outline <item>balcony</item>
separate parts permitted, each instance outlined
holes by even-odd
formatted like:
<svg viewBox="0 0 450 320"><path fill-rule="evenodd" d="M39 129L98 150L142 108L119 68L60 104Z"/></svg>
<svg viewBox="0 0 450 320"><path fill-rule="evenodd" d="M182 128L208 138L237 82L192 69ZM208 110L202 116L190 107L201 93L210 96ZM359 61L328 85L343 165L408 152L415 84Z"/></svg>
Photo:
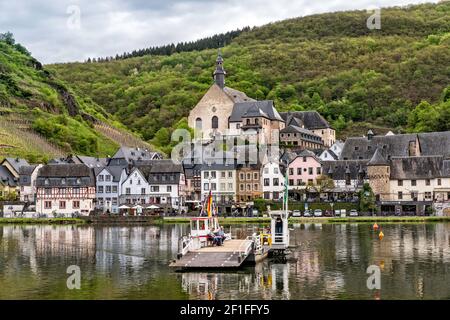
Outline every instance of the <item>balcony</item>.
<svg viewBox="0 0 450 320"><path fill-rule="evenodd" d="M243 125L242 124L241 129L245 131L245 130L249 130L251 129L255 130L259 130L263 127L260 124L256 123L250 123L248 124Z"/></svg>

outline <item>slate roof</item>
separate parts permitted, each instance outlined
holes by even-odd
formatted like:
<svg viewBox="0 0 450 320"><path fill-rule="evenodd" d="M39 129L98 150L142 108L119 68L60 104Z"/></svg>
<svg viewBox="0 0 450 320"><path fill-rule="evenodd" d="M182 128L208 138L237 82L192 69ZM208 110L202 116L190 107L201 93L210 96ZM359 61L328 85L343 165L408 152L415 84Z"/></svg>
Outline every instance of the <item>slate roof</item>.
<svg viewBox="0 0 450 320"><path fill-rule="evenodd" d="M80 161L82 163L86 165L91 168L98 168L103 167L107 165L109 160L108 158L101 158L82 156L77 156L77 157Z"/></svg>
<svg viewBox="0 0 450 320"><path fill-rule="evenodd" d="M420 144L421 154L422 156L429 155L442 155L446 157L450 157L450 131L446 131L442 132L418 133L418 137Z"/></svg>
<svg viewBox="0 0 450 320"><path fill-rule="evenodd" d="M328 121L316 111L289 111L280 113L281 116L286 122L290 122L292 117L298 118L303 124L305 128L310 129L315 129L330 128Z"/></svg>
<svg viewBox="0 0 450 320"><path fill-rule="evenodd" d="M234 103L238 103L250 101L255 101L255 100L249 97L244 93L238 90L232 88L226 87L224 87L223 90L232 100Z"/></svg>
<svg viewBox="0 0 450 320"><path fill-rule="evenodd" d="M400 135L388 136L375 136L370 140L366 137L351 137L346 140L340 156L340 160L363 159L371 159L378 147L385 157L389 156L404 157L409 156L409 143L416 141L416 134L398 134Z"/></svg>
<svg viewBox="0 0 450 320"><path fill-rule="evenodd" d="M337 160L335 161L322 161L322 170L323 174L331 177L335 180L345 180L347 174L350 174L350 179L354 180L358 180L361 174L365 180L367 177L367 166L368 160Z"/></svg>
<svg viewBox="0 0 450 320"><path fill-rule="evenodd" d="M177 164L168 158L164 160L152 160L138 161L135 163L135 167L138 168L145 177L150 184L177 184L180 182L181 174L184 174L184 170L182 164Z"/></svg>
<svg viewBox="0 0 450 320"><path fill-rule="evenodd" d="M278 112L275 108L272 100L264 100L260 101L240 102L234 104L232 112L230 118L229 122L240 122L247 112L248 112L252 109L259 109L262 113L266 114L268 119L281 121L285 122L284 121Z"/></svg>
<svg viewBox="0 0 450 320"><path fill-rule="evenodd" d="M391 164L391 179L398 180L409 179L430 179L440 177L450 177L450 160L446 160L441 156L422 156L418 157L404 157L392 158L390 162Z"/></svg>
<svg viewBox="0 0 450 320"><path fill-rule="evenodd" d="M338 160L339 157L330 149L326 149L328 150L323 150L319 155L320 157L323 153L327 152L334 160Z"/></svg>
<svg viewBox="0 0 450 320"><path fill-rule="evenodd" d="M25 159L15 158L5 158L4 162L5 161L7 161L14 169L18 174L19 172L20 167L24 166L28 166L29 164Z"/></svg>
<svg viewBox="0 0 450 320"><path fill-rule="evenodd" d="M160 155L156 152L155 152L140 148L125 147L121 147L112 158L113 159L124 159L129 163L134 162L132 161L148 160L152 160L158 158L160 158Z"/></svg>
<svg viewBox="0 0 450 320"><path fill-rule="evenodd" d="M381 149L382 153L386 158L393 157L406 157L410 156L409 151L409 146L410 142L414 142L418 139L420 147L420 156L442 155L446 157L450 157L450 131L445 132L437 132L413 134L405 134L374 136L370 140L366 137L351 137L346 140L341 154L339 159L371 159L377 148Z"/></svg>
<svg viewBox="0 0 450 320"><path fill-rule="evenodd" d="M12 187L16 187L18 184L18 179L14 177L11 173L6 167L2 166L0 166L0 183L4 185Z"/></svg>
<svg viewBox="0 0 450 320"><path fill-rule="evenodd" d="M22 186L30 186L31 184L31 176L38 165L30 165L28 166L22 166L19 170L19 184Z"/></svg>
<svg viewBox="0 0 450 320"><path fill-rule="evenodd" d="M368 163L368 165L373 166L377 166L379 165L384 166L389 165L388 161L386 159L379 148L378 147L372 157Z"/></svg>
<svg viewBox="0 0 450 320"><path fill-rule="evenodd" d="M280 130L280 133L300 133L301 135L301 139L316 143L322 143L323 145L323 141L321 137L315 134L311 131L294 125L290 125Z"/></svg>
<svg viewBox="0 0 450 320"><path fill-rule="evenodd" d="M115 182L120 182L120 180L123 170L127 170L125 166L106 166L104 167L100 167L94 168L95 175L96 177L104 170L105 170L111 174L113 178L112 181Z"/></svg>
<svg viewBox="0 0 450 320"><path fill-rule="evenodd" d="M80 187L95 186L95 181L94 170L90 168L83 164L49 164L51 165L46 165L40 168L37 177L36 186L41 187ZM48 179L48 184L44 183Z"/></svg>

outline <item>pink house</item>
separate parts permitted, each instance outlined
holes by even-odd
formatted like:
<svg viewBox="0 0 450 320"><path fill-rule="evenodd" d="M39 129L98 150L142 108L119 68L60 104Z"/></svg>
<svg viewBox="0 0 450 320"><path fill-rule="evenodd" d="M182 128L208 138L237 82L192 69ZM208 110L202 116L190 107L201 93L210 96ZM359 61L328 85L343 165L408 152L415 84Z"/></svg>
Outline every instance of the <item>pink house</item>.
<svg viewBox="0 0 450 320"><path fill-rule="evenodd" d="M322 174L322 171L320 159L312 152L308 150L304 150L295 157L291 158L288 168L288 172L289 186L291 187L304 186L308 184L316 184L316 178Z"/></svg>

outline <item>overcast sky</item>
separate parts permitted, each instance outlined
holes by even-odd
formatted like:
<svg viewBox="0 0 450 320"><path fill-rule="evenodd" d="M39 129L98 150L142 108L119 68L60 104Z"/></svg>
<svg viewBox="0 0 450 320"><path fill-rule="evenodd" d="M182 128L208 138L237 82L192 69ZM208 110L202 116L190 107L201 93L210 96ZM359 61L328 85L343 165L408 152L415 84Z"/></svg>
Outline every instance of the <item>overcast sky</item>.
<svg viewBox="0 0 450 320"><path fill-rule="evenodd" d="M0 32L10 31L14 33L16 40L26 46L36 58L44 63L76 61L83 61L89 57L110 56L127 51L163 44L194 40L207 36L248 26L260 25L288 18L326 12L410 4L433 1L407 0L308 0L149 0L53 0L49 1L35 0L0 0Z"/></svg>

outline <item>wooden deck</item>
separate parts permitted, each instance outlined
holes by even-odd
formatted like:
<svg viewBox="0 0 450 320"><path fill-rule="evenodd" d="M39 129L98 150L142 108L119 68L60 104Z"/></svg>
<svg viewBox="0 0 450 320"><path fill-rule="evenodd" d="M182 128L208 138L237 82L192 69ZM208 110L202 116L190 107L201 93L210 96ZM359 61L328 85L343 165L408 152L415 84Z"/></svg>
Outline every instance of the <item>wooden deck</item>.
<svg viewBox="0 0 450 320"><path fill-rule="evenodd" d="M250 240L229 240L224 242L222 246L211 246L188 252L182 258L177 260L170 264L170 267L181 269L198 268L239 268L248 256L248 248L252 241Z"/></svg>

